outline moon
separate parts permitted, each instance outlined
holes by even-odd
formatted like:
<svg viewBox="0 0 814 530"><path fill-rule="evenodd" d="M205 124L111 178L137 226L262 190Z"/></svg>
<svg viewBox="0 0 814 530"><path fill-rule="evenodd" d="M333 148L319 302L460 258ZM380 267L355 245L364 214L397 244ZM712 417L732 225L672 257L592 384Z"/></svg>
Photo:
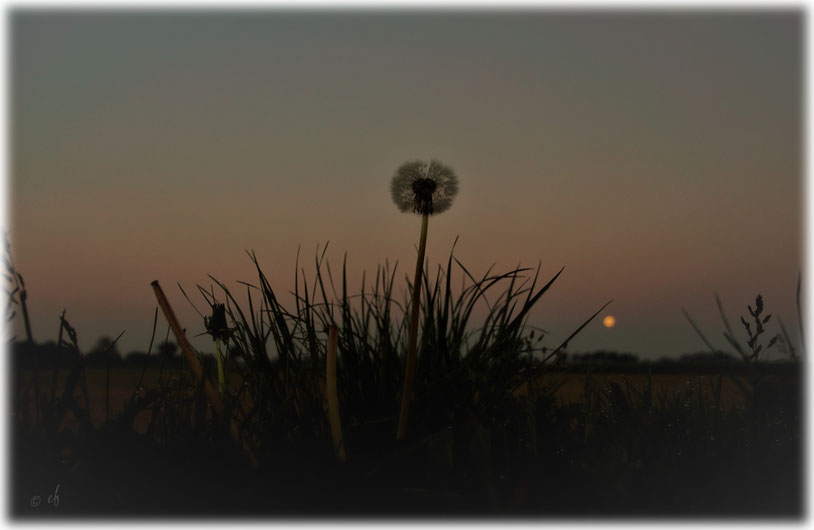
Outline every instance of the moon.
<svg viewBox="0 0 814 530"><path fill-rule="evenodd" d="M615 325L616 321L615 317L611 315L606 315L608 316L605 316L602 322L605 327L608 328L613 328Z"/></svg>

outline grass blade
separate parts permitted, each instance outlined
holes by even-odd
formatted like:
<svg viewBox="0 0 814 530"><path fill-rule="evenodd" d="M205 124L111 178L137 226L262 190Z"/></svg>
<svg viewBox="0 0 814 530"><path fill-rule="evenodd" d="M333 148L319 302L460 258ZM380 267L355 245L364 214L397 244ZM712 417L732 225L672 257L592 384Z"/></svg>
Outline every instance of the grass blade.
<svg viewBox="0 0 814 530"><path fill-rule="evenodd" d="M331 431L331 435L335 451L338 459L345 463L347 459L342 432L338 398L337 379L337 354L338 332L336 326L331 325L329 331L326 361L326 384L325 395L328 411L328 415Z"/></svg>

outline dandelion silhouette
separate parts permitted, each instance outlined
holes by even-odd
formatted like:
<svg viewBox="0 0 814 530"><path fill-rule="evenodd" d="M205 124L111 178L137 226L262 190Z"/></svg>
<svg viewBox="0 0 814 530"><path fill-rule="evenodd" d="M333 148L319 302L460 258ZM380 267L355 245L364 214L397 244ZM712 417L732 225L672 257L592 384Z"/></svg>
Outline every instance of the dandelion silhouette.
<svg viewBox="0 0 814 530"><path fill-rule="evenodd" d="M408 162L399 167L394 176L391 185L391 194L394 202L401 212L411 212L421 214L438 214L448 210L458 191L458 180L453 170L437 161L433 160L428 163L417 161Z"/></svg>
<svg viewBox="0 0 814 530"><path fill-rule="evenodd" d="M391 197L400 211L422 214L422 225L414 280L407 354L404 383L401 399L401 407L398 426L397 439L402 440L406 435L410 402L415 371L421 278L426 246L428 219L430 215L442 213L449 208L458 191L458 182L457 177L452 169L433 159L429 163L420 161L407 162L398 168L391 181Z"/></svg>
<svg viewBox="0 0 814 530"><path fill-rule="evenodd" d="M212 336L214 341L228 341L231 336L232 331L228 327L225 314L225 308L224 304L214 304L212 307L212 313L211 317L204 317L205 326L208 334Z"/></svg>

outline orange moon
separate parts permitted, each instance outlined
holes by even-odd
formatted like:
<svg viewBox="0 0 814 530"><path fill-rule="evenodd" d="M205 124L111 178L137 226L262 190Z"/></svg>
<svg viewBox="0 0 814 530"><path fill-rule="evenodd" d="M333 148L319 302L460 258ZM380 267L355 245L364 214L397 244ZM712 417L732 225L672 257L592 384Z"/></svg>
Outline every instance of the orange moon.
<svg viewBox="0 0 814 530"><path fill-rule="evenodd" d="M603 325L607 328L611 328L615 326L616 320L614 316L610 315L607 316L602 320Z"/></svg>

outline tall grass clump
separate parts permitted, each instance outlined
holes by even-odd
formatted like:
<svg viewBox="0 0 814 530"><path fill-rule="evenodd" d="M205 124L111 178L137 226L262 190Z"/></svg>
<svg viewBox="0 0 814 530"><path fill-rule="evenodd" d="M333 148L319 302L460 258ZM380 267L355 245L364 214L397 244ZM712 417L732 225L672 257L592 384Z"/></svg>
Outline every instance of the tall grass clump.
<svg viewBox="0 0 814 530"><path fill-rule="evenodd" d="M241 283L247 288L242 304L225 284L212 277L217 289L197 287L209 305L223 304L228 327L233 330L224 361L241 374L247 398L246 410L234 409L258 455L275 453L270 447L293 442L322 445L327 452L338 430L324 416L325 372L329 328L337 327L336 389L343 412L343 446L364 459L394 449L390 437L401 421L404 369L408 364L411 341L408 321L422 329L414 346L417 354L413 387L415 428L410 439L419 444L449 428L483 429L501 424L497 412L515 397L514 393L526 380L539 374L545 361L567 344L552 349L541 346L542 333L532 341L533 329L526 324L531 310L560 276L562 269L543 285L538 285L540 271L523 268L475 276L450 252L445 268L439 265L434 277L425 269L419 285L406 280L408 291L423 295L413 298L395 293L397 266L379 266L370 285L363 274L361 291L351 294L347 286L347 261L343 261L337 283L325 255L328 246L315 256L315 274L309 285L304 268L295 271L294 308L283 307L254 254L249 253L257 273L257 284ZM484 321L476 323L472 315L478 307L485 309ZM598 312L576 330L582 329ZM411 307L412 299L422 301ZM413 310L418 317L410 321Z"/></svg>

